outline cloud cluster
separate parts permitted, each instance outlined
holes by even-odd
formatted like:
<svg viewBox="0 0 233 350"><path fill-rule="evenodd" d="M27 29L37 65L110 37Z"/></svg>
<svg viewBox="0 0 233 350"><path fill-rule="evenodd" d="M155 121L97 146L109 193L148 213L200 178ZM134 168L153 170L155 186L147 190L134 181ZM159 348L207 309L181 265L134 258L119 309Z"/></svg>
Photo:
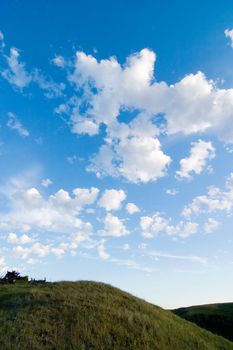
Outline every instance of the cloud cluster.
<svg viewBox="0 0 233 350"><path fill-rule="evenodd" d="M217 187L213 186L209 187L208 191L206 195L201 195L194 198L191 203L185 206L182 214L185 217L190 217L193 215L199 215L205 213L210 213L223 212L230 213L233 207L233 172L228 177L225 185L225 189L223 190Z"/></svg>
<svg viewBox="0 0 233 350"><path fill-rule="evenodd" d="M41 194L36 188L31 188L24 190L17 190L11 194L11 210L7 213L1 213L0 216L2 229L7 230L19 230L27 232L33 229L51 232L77 232L82 231L88 233L92 232L92 225L88 222L83 222L79 217L80 211L87 205L94 203L97 197L99 190L93 187L89 189L85 189L77 188L73 190L71 195L65 190L61 189L46 199Z"/></svg>
<svg viewBox="0 0 233 350"><path fill-rule="evenodd" d="M106 252L105 240L99 238L100 236L111 237L121 237L129 234L129 232L124 224L122 219L107 212L113 210L120 210L122 202L126 199L126 193L122 190L105 190L99 197L99 189L94 187L88 188L74 188L71 193L61 189L45 198L36 187L23 189L20 182L9 191L2 192L8 201L8 211L0 212L0 223L1 239L9 245L3 249L11 252L13 258L18 259L22 259L29 264L39 263L41 259L51 255L61 258L67 253L74 255L79 247L86 250L95 249L97 256L101 259L106 260L110 258L110 254ZM101 219L101 225L104 229L94 230L91 222L82 220L85 208L87 211L89 206L98 208L100 207L105 210L104 215ZM46 233L54 233L53 238L48 239ZM0 271L5 267L0 266Z"/></svg>
<svg viewBox="0 0 233 350"><path fill-rule="evenodd" d="M13 244L23 244L21 245L27 244L33 242L33 239L26 234L25 233L20 236L17 236L17 234L12 232L10 232L7 238L7 242Z"/></svg>
<svg viewBox="0 0 233 350"><path fill-rule="evenodd" d="M70 73L68 77L69 82L74 86L74 93L71 98L56 109L57 113L69 115L73 133L93 135L99 134L101 125L105 125L106 135L104 143L92 158L87 170L95 172L98 177L109 175L115 177L122 177L134 183L154 181L166 174L166 170L171 161L170 157L164 153L158 138L161 133L169 135L181 133L185 135L208 132L217 136L227 142L233 142L233 89L220 89L213 80L209 80L203 72L189 74L170 86L164 81L157 82L154 77L155 53L148 49L144 49L139 52L129 56L123 66L113 57L97 61L94 56L77 51L73 69L69 66ZM200 172L204 168L201 164L207 158L202 158L194 169L190 168L190 172ZM180 175L189 176L189 169L185 170L181 169ZM213 156L215 150L208 148L209 156ZM188 161L183 161L186 165L192 161L194 157Z"/></svg>
<svg viewBox="0 0 233 350"><path fill-rule="evenodd" d="M116 124L121 111L139 111L135 117L135 122L142 111L147 117L146 129L150 126L149 133L154 129L152 125L157 124L163 113L166 120L166 132L170 134L179 133L189 134L211 130L221 137L226 137L229 141L233 141L233 129L228 127L232 119L233 89L222 89L216 86L214 81L208 80L204 73L189 74L174 84L170 85L163 81L157 83L154 78L154 67L156 56L154 52L148 49L144 49L139 52L128 57L124 66L120 65L116 59L112 57L98 62L94 57L83 52L77 52L74 70L68 78L82 94L82 99L73 99L68 102L69 110L72 115L71 120L76 133L88 133L92 136L94 127L97 134L101 122L110 128ZM83 123L87 126L86 121L90 122L90 134L86 126L83 131Z"/></svg>
<svg viewBox="0 0 233 350"><path fill-rule="evenodd" d="M87 171L93 172L99 177L108 176L121 177L132 183L155 181L159 178L165 176L171 160L170 156L164 153L159 138L161 134L171 135L181 133L185 135L205 132L214 134L228 142L233 143L233 89L223 89L218 87L214 81L207 78L203 72L187 75L173 84L168 84L164 81L156 81L154 70L156 59L156 54L148 48L144 49L127 57L125 64L121 65L115 57L104 59L98 61L94 56L81 51L77 52L73 63L58 55L53 58L52 63L58 67L66 70L68 83L72 85L71 96L54 110L60 114L67 114L73 132L79 134L87 134L91 136L98 134L104 125L106 134L103 142L96 154L92 156ZM23 89L33 82L37 84L49 98L62 96L66 84L54 82L51 78L47 78L37 69L27 71L25 63L20 61L20 51L12 46L9 56L4 53L6 68L1 70L2 76L17 88ZM200 140L192 145L190 156L181 160L181 168L176 173L181 177L190 177L191 173L202 173L207 160L214 158L214 147ZM232 38L232 30L226 29L225 34L228 38ZM3 44L3 33L0 38Z"/></svg>
<svg viewBox="0 0 233 350"><path fill-rule="evenodd" d="M154 215L150 216L145 216L141 217L140 222L140 226L142 230L142 234L144 237L151 238L159 234L160 233L164 233L170 235L174 235L178 236L182 238L185 238L197 232L198 228L198 224L189 220L187 221L181 221L177 223L179 224L174 225L171 223L171 219L168 219L162 216L161 213L157 212Z"/></svg>
<svg viewBox="0 0 233 350"><path fill-rule="evenodd" d="M177 224L173 224L171 218L167 218L159 212L157 212L151 216L142 216L140 219L140 225L143 237L151 238L161 233L178 236L182 238L185 238L197 232L200 227L206 233L211 233L219 228L220 222L213 217L208 217L204 223L202 224L196 222L199 216L204 215L212 215L224 212L229 215L233 208L233 172L227 177L224 190L214 186L209 187L207 193L193 198L191 202L185 206L181 213L182 218Z"/></svg>

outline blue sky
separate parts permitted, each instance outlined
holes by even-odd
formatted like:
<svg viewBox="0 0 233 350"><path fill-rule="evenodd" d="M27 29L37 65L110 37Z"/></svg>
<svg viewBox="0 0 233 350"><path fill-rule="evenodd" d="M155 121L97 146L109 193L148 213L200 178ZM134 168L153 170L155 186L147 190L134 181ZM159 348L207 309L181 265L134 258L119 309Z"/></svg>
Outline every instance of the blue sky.
<svg viewBox="0 0 233 350"><path fill-rule="evenodd" d="M233 288L231 277L233 268L232 250L233 202L233 69L233 6L231 2L193 1L163 2L155 1L84 1L12 1L1 2L0 21L0 161L0 272L15 268L30 276L52 280L77 279L97 280L107 282L164 307L174 307L201 303L231 301Z"/></svg>

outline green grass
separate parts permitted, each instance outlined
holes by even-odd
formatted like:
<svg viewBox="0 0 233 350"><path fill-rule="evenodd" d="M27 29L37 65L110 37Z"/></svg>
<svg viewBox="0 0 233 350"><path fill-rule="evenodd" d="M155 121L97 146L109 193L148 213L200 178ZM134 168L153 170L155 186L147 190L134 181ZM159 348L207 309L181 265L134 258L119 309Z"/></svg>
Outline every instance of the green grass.
<svg viewBox="0 0 233 350"><path fill-rule="evenodd" d="M6 350L15 349L26 350L49 349L90 350L97 349L108 350L112 349L117 350L171 350L233 350L233 343L232 343L180 318L169 311L164 310L110 286L100 283L80 281L82 282L71 282L51 283L44 285L32 285L21 283L14 285L0 285L0 349Z"/></svg>
<svg viewBox="0 0 233 350"><path fill-rule="evenodd" d="M212 332L220 335L232 341L233 341L233 303L224 303L220 304L211 304L205 305L195 306L173 310L174 313L187 320L191 321L204 328Z"/></svg>

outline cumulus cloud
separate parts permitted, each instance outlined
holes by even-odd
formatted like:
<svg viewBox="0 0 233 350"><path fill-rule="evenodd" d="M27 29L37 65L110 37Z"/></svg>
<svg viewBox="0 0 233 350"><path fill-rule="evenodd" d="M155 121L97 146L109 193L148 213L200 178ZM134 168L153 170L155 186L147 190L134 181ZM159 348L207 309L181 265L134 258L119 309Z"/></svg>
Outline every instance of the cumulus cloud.
<svg viewBox="0 0 233 350"><path fill-rule="evenodd" d="M233 29L226 29L224 32L225 36L230 40L231 47L233 48Z"/></svg>
<svg viewBox="0 0 233 350"><path fill-rule="evenodd" d="M217 135L221 139L227 142L233 142L233 93L233 89L220 89L213 80L207 78L203 72L187 75L175 83L170 85L163 81L157 82L154 75L154 67L156 60L156 56L154 52L148 49L144 49L139 52L127 57L125 64L121 65L116 58L112 57L98 61L94 56L88 55L83 52L77 52L73 69L71 66L68 79L74 88L73 94L66 102L55 109L59 114L63 113L68 116L73 133L95 135L99 133L101 125L105 125L106 136L98 151L92 158L87 170L95 173L97 177L109 176L125 178L129 182L136 183L154 181L164 176L171 161L170 157L163 152L159 139L160 133L169 135L181 133L185 135L205 132ZM196 168L190 172L201 171ZM127 115L127 119L123 117L125 112ZM181 175L187 173L181 171Z"/></svg>
<svg viewBox="0 0 233 350"><path fill-rule="evenodd" d="M204 169L206 165L207 161L213 159L215 156L215 149L212 144L211 142L207 142L202 140L198 140L198 141L192 143L192 147L191 148L189 157L181 159L180 162L180 170L176 172L179 177L184 178L191 178L191 174L194 173L199 175Z"/></svg>
<svg viewBox="0 0 233 350"><path fill-rule="evenodd" d="M103 194L98 203L99 207L103 208L108 211L115 210L119 210L121 207L122 202L126 199L126 195L124 191L122 190L116 190L113 189L109 190L105 190Z"/></svg>
<svg viewBox="0 0 233 350"><path fill-rule="evenodd" d="M110 144L106 144L101 147L97 155L93 157L91 163L86 169L89 171L95 172L99 177L109 175L116 177L122 176L130 182L134 183L154 181L166 174L166 170L171 161L170 157L163 153L161 149L161 145L158 139L150 137L134 137L132 138L126 138Z"/></svg>
<svg viewBox="0 0 233 350"><path fill-rule="evenodd" d="M128 57L125 64L121 66L115 57L98 61L91 55L87 55L83 52L77 52L76 59L73 72L69 75L69 79L78 91L83 93L80 99L73 98L67 102L71 116L71 122L76 133L83 133L86 128L81 125L91 122L90 135L96 134L102 122L109 127L115 123L122 110L130 112L135 111L146 113L148 117L147 125L157 124L163 114L165 119L165 123L162 129L169 134L179 133L188 134L210 131L226 141L233 142L233 127L229 128L232 124L233 89L220 89L213 80L209 80L202 71L194 74L189 74L174 84L168 85L165 81L157 82L154 77L154 67L156 56L154 52L148 49L144 49L139 52ZM90 133L87 127L86 133ZM135 118L137 121L137 112Z"/></svg>
<svg viewBox="0 0 233 350"><path fill-rule="evenodd" d="M118 237L125 236L129 234L129 232L125 226L122 220L117 217L118 216L113 216L112 214L108 213L104 219L104 228L103 230L99 230L98 233L101 236L107 236Z"/></svg>
<svg viewBox="0 0 233 350"><path fill-rule="evenodd" d="M20 136L24 137L28 137L30 135L29 131L25 128L24 128L22 124L18 119L14 113L10 112L8 114L8 119L7 126L11 129L16 131Z"/></svg>
<svg viewBox="0 0 233 350"><path fill-rule="evenodd" d="M170 235L174 235L178 236L182 238L185 238L197 232L198 226L198 224L194 222L190 221L180 221L175 225L171 224L171 219L168 219L162 216L161 213L157 212L154 215L150 216L144 216L140 218L140 224L142 231L142 235L147 238L151 238L159 234L160 233L164 233Z"/></svg>
<svg viewBox="0 0 233 350"><path fill-rule="evenodd" d="M92 187L88 189L84 188L75 188L73 191L74 194L79 202L81 206L93 204L96 200L99 193L99 189L94 187Z"/></svg>
<svg viewBox="0 0 233 350"><path fill-rule="evenodd" d="M133 203L127 203L126 208L127 212L132 215L133 214L139 212L140 210L137 205L136 205Z"/></svg>

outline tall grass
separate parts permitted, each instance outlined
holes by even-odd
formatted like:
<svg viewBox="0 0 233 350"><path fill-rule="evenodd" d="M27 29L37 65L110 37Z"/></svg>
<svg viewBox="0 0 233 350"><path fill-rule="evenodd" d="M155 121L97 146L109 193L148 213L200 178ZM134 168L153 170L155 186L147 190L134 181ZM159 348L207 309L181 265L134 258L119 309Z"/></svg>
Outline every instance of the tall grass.
<svg viewBox="0 0 233 350"><path fill-rule="evenodd" d="M171 313L110 286L100 283L80 281L82 282L71 282L51 283L33 286L22 282L15 285L0 285L0 349L7 350L19 349L23 350L52 349L61 350L65 349L86 350L125 350L216 350L233 350L233 344L182 319Z"/></svg>

